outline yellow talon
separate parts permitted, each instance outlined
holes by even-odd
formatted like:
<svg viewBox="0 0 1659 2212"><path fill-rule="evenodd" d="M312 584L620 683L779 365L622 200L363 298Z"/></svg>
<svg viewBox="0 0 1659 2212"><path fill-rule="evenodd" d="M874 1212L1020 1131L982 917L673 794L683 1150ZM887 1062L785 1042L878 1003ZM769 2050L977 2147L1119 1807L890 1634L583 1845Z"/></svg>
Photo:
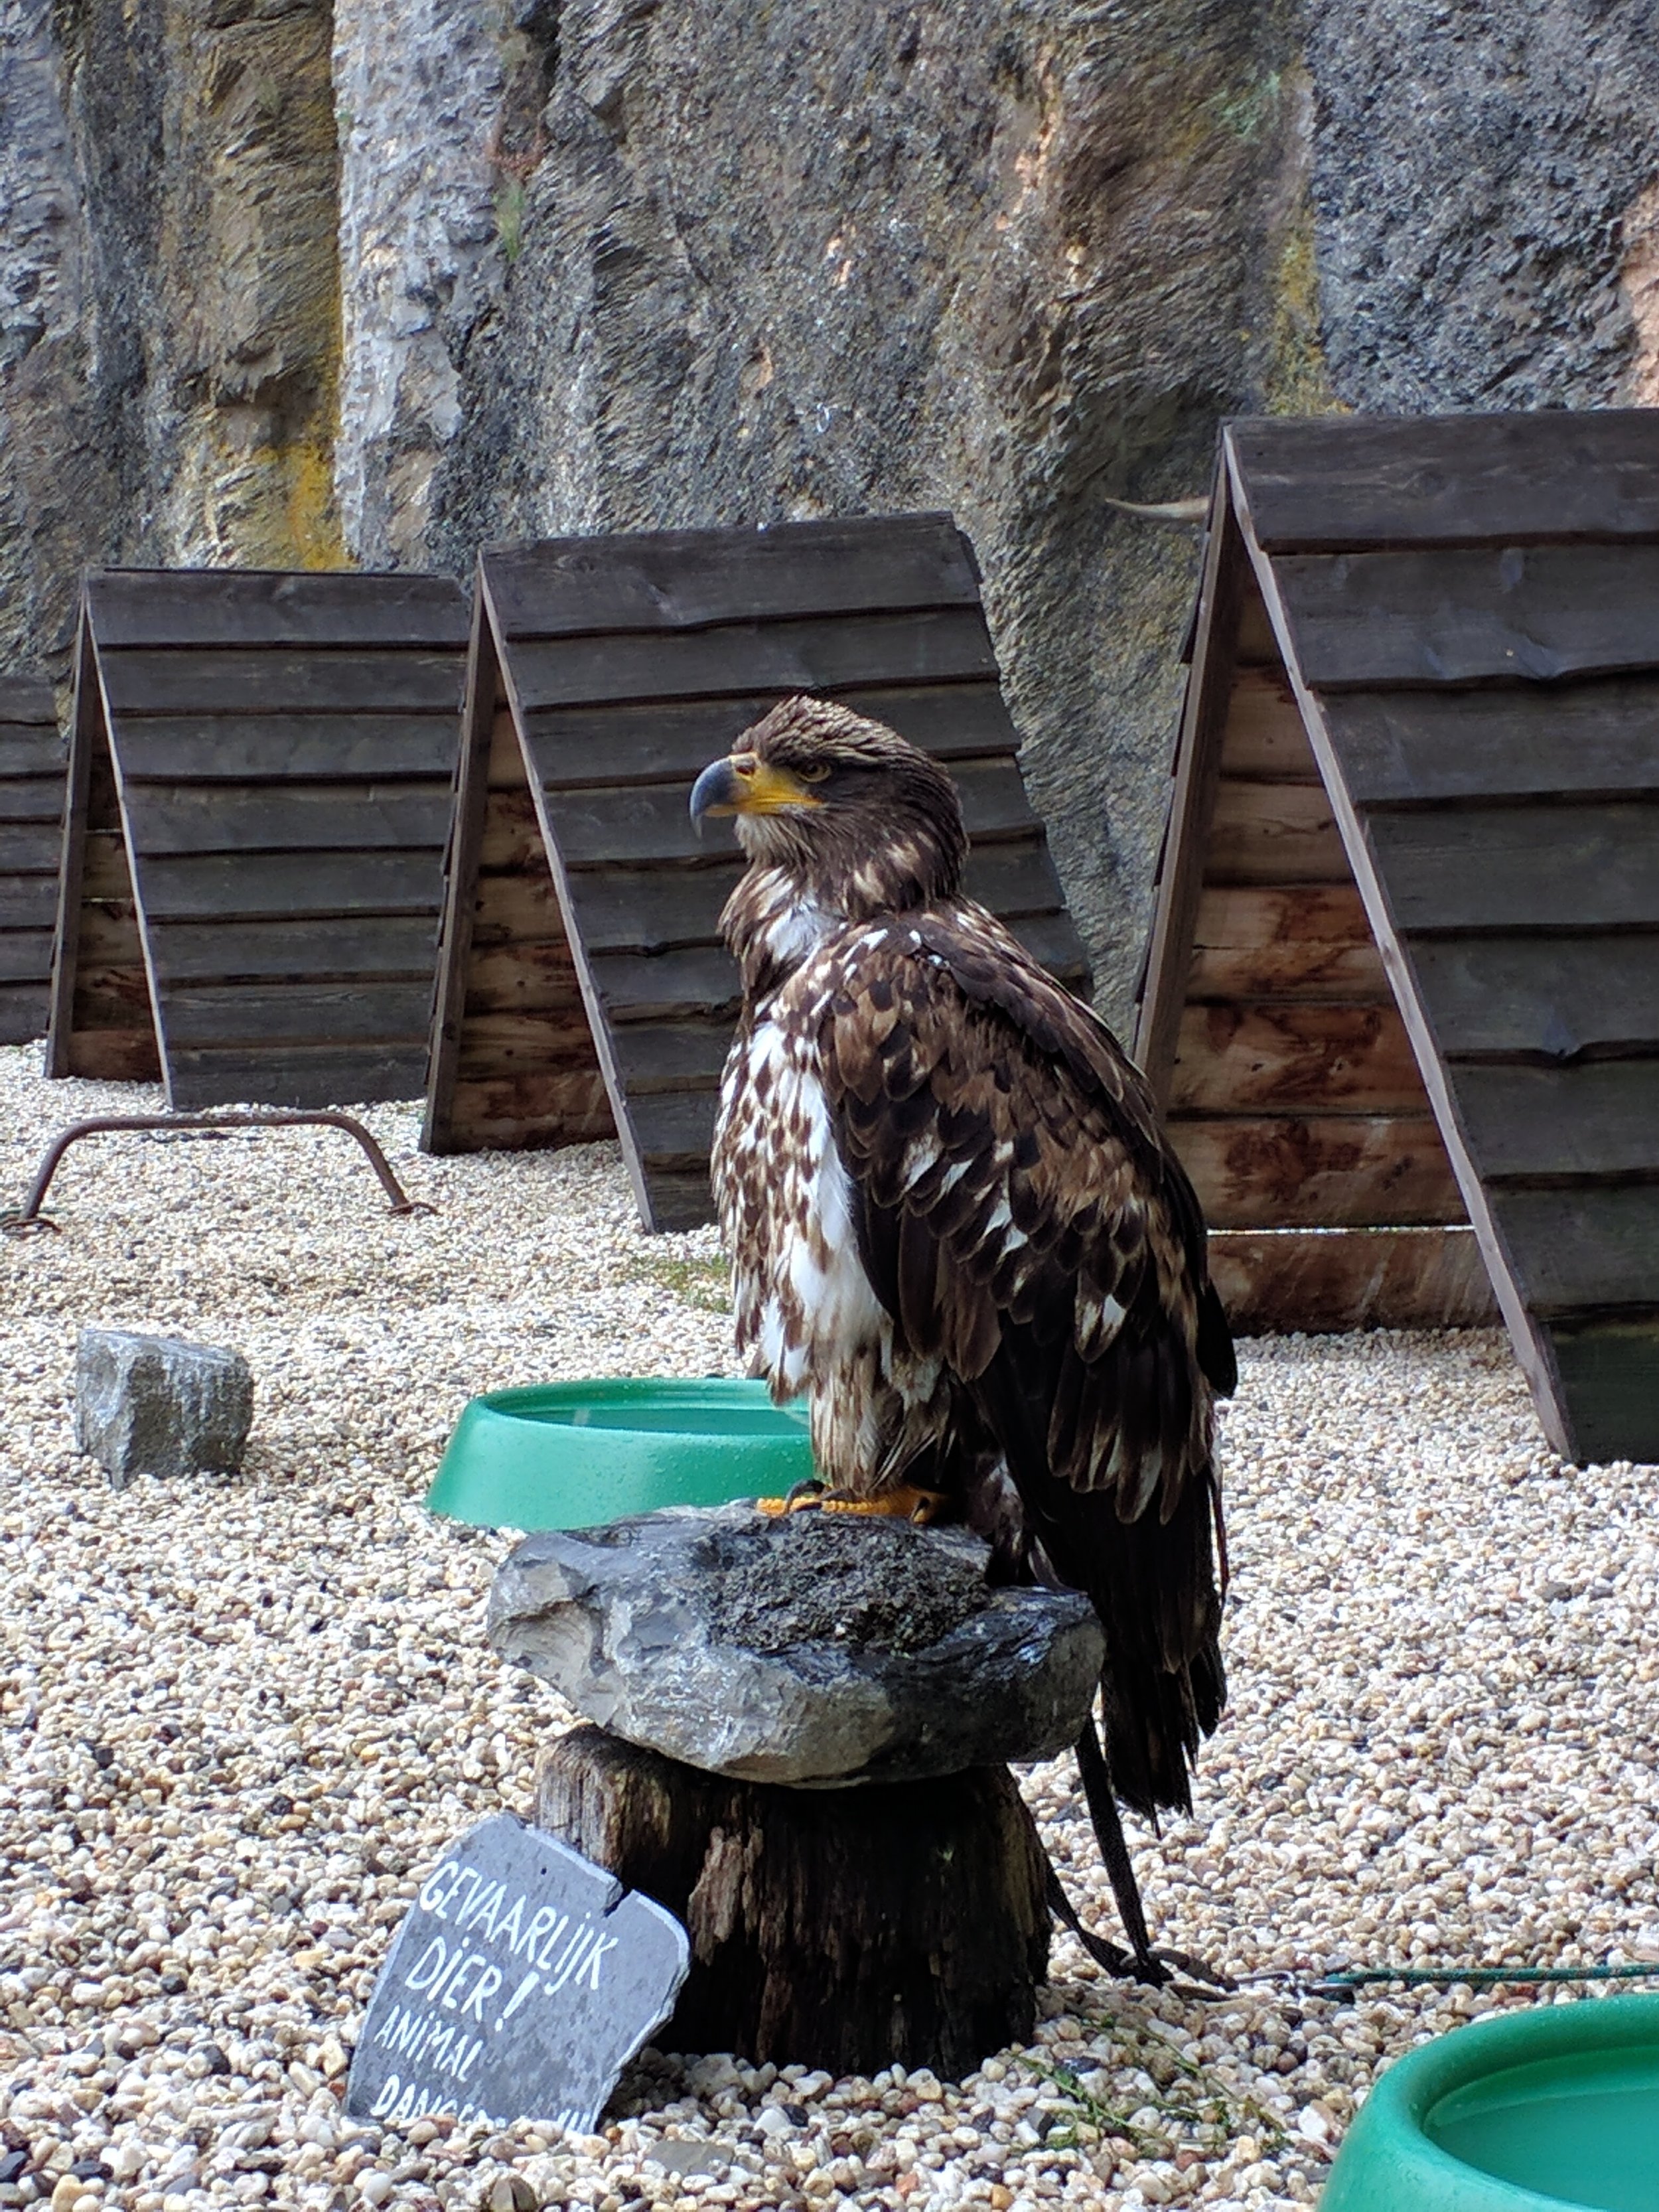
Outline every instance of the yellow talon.
<svg viewBox="0 0 1659 2212"><path fill-rule="evenodd" d="M805 1486L784 1498L757 1498L755 1510L773 1518L808 1509L862 1516L905 1518L920 1526L930 1525L951 1502L945 1494L928 1492L905 1485L868 1498L851 1498L834 1492Z"/></svg>
<svg viewBox="0 0 1659 2212"><path fill-rule="evenodd" d="M755 1502L757 1510L771 1517L778 1517L802 1510L816 1509L821 1505L826 1494L822 1485L815 1480L807 1480L797 1485L785 1497L757 1498Z"/></svg>
<svg viewBox="0 0 1659 2212"><path fill-rule="evenodd" d="M871 1498L852 1499L828 1492L822 1500L823 1510L871 1516L905 1518L921 1527L928 1525L936 1519L951 1502L945 1494L927 1492L910 1486L902 1486Z"/></svg>

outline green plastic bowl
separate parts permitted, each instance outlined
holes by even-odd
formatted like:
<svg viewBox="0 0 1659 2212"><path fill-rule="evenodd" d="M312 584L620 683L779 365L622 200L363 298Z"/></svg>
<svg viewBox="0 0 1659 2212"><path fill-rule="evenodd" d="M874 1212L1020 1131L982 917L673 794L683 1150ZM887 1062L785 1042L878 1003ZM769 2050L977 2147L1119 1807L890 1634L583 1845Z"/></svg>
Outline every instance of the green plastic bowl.
<svg viewBox="0 0 1659 2212"><path fill-rule="evenodd" d="M1563 2205L1611 2212L1659 2212L1659 1996L1631 1995L1540 2007L1492 2019L1435 2039L1402 2058L1382 2076L1343 2143L1321 2202L1321 2212L1562 2212Z"/></svg>
<svg viewBox="0 0 1659 2212"><path fill-rule="evenodd" d="M428 1509L473 1525L535 1530L588 1527L672 1505L711 1506L758 1495L781 1496L813 1473L805 1407L775 1407L760 1382L625 1380L579 1381L520 1389L476 1397L465 1408L426 1498Z"/></svg>

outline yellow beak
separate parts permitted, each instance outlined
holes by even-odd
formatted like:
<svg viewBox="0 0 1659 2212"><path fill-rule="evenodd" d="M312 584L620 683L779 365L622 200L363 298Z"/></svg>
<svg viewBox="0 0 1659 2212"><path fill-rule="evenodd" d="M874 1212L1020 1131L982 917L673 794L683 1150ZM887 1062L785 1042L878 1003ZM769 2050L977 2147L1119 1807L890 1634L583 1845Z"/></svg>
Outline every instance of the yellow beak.
<svg viewBox="0 0 1659 2212"><path fill-rule="evenodd" d="M711 816L775 813L790 808L821 805L823 799L788 769L760 760L752 752L740 752L709 764L700 775L691 793L690 810L694 823Z"/></svg>

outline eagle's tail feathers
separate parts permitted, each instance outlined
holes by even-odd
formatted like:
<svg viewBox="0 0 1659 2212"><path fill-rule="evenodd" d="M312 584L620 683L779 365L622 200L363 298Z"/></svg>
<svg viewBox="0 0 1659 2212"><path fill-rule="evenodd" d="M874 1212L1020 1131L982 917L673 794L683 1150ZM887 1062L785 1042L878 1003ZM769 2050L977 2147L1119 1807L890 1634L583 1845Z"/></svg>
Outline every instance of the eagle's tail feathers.
<svg viewBox="0 0 1659 2212"><path fill-rule="evenodd" d="M1218 1717L1224 1691L1217 1638L1221 1613L1212 1544L1214 1504L1206 1410L1194 1399L1190 1379L1179 1392L1165 1380L1165 1364L1178 1350L1121 1337L1098 1362L1082 1363L1070 1345L1046 1359L1012 1330L974 1392L990 1432L1002 1446L1028 1528L1063 1582L1091 1596L1108 1637L1103 1693L1108 1763L1122 1802L1141 1813L1190 1808L1188 1764Z"/></svg>

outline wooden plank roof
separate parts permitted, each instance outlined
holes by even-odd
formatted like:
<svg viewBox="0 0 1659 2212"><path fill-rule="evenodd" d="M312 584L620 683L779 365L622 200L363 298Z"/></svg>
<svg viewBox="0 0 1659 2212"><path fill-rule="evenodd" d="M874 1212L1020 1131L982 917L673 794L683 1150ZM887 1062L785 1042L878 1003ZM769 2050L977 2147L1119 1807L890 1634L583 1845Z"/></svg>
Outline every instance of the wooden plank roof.
<svg viewBox="0 0 1659 2212"><path fill-rule="evenodd" d="M927 514L560 540L482 556L466 745L441 969L426 1139L434 1149L571 1139L617 1130L647 1222L672 1228L710 1218L708 1164L719 1081L739 1000L738 975L719 939L718 914L743 865L728 827L700 843L686 811L696 774L784 694L826 694L889 724L950 764L974 839L968 885L1073 987L1086 987L1086 963L1016 762L1018 739L1002 698L971 549L948 514Z"/></svg>
<svg viewBox="0 0 1659 2212"><path fill-rule="evenodd" d="M1251 681L1277 697L1271 721L1283 760L1304 744L1308 766L1295 808L1264 778L1254 798L1279 823L1281 871L1297 819L1324 841L1313 872L1328 898L1339 896L1337 854L1365 928L1334 939L1350 972L1323 994L1327 1017L1370 947L1387 989L1376 1001L1405 1096L1417 1084L1552 1441L1571 1457L1659 1459L1659 415L1647 410L1586 415L1237 422L1224 431L1208 562L1139 1042L1171 1103L1224 1091L1216 1025L1243 1021L1243 994L1217 990L1214 913L1249 789L1235 702ZM1301 1110L1339 1111L1352 1049L1310 1060ZM1310 923L1280 936L1278 956L1314 1006ZM1283 1014L1282 977L1255 1012Z"/></svg>
<svg viewBox="0 0 1659 2212"><path fill-rule="evenodd" d="M429 576L215 571L106 571L89 575L83 592L63 902L48 1063L51 1073L161 1077L178 1109L240 1101L306 1106L416 1095L422 1091L468 628L466 594L452 580Z"/></svg>
<svg viewBox="0 0 1659 2212"><path fill-rule="evenodd" d="M45 1034L61 844L66 759L51 686L42 675L0 676L0 1044L25 1042Z"/></svg>

